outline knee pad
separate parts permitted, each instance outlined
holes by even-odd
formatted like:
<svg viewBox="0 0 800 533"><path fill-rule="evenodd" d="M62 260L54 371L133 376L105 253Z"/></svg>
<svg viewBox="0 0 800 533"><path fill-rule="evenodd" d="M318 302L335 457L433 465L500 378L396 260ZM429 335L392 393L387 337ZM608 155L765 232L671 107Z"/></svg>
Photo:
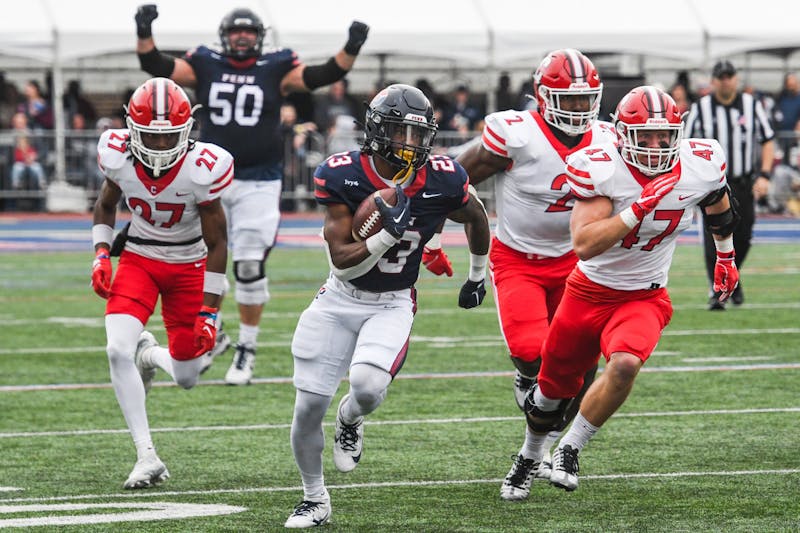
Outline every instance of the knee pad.
<svg viewBox="0 0 800 533"><path fill-rule="evenodd" d="M263 261L246 260L248 261L234 261L234 274L237 281L236 285L235 296L237 303L248 305L260 305L265 304L269 301L270 297L268 289L268 281L265 275Z"/></svg>
<svg viewBox="0 0 800 533"><path fill-rule="evenodd" d="M365 411L370 412L379 406L385 397L389 385L392 379L390 374L384 370L369 364L356 364L351 368L349 377L351 398Z"/></svg>

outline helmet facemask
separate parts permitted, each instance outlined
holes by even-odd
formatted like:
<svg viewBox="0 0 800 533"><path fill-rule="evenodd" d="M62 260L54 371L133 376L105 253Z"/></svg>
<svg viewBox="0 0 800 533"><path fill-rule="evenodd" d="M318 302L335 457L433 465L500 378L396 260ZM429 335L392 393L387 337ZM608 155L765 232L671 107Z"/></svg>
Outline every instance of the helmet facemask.
<svg viewBox="0 0 800 533"><path fill-rule="evenodd" d="M543 105L541 113L546 122L570 136L580 135L590 130L592 122L598 118L602 91L602 84L593 88L586 84L573 84L569 89L561 89L548 87L542 84L539 88L539 96ZM564 108L565 98L587 97L589 104L586 111L569 111ZM579 85L585 85L585 87L576 87Z"/></svg>
<svg viewBox="0 0 800 533"><path fill-rule="evenodd" d="M270 47L271 35L271 27L263 25L262 19L249 9L236 9L225 16L222 21L219 28L218 33L222 48L223 54L237 60L244 60L261 56L265 41ZM256 33L255 43L247 49L238 49L232 46L230 40L230 33L235 30L250 30Z"/></svg>
<svg viewBox="0 0 800 533"><path fill-rule="evenodd" d="M665 173L677 165L679 158L680 144L683 137L683 131L682 124L670 124L664 119L649 119L647 123L634 125L617 122L617 131L622 137L621 155L625 161L643 172L646 176L654 176ZM668 140L660 143L659 148L649 147L643 137L643 132L660 132L668 131Z"/></svg>
<svg viewBox="0 0 800 533"><path fill-rule="evenodd" d="M413 171L422 168L428 160L437 128L435 124L428 124L424 116L409 114L402 118L389 117L373 111L370 116L371 121L376 127L375 133L369 142L370 150L400 170L393 179L396 183L404 183L411 175Z"/></svg>
<svg viewBox="0 0 800 533"><path fill-rule="evenodd" d="M129 115L126 120L130 133L130 140L129 144L131 152L135 158L152 171L153 176L157 178L161 175L162 171L171 168L185 155L188 150L190 133L194 122L192 117L185 123L174 127L169 120L152 120L148 126L137 124ZM159 135L175 135L176 143L172 147L164 149L150 148L145 144L146 134Z"/></svg>

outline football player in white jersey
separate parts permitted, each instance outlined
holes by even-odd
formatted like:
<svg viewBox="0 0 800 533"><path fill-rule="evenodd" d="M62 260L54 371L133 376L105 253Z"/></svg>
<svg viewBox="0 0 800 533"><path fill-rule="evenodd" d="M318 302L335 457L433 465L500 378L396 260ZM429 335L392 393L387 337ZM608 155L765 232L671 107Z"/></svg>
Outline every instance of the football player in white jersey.
<svg viewBox="0 0 800 533"><path fill-rule="evenodd" d="M458 158L469 174L471 184L477 184L493 176L497 202L497 227L490 254L490 265L500 326L516 371L514 394L520 408L539 371L541 350L550 322L562 296L567 277L578 261L570 242L569 219L574 201L564 169L567 155L591 144L616 141L616 135L611 124L597 120L603 86L596 69L589 59L576 49L563 49L549 53L533 74L533 89L538 105L537 111L502 111L487 115L481 143L469 149ZM532 429L527 427L525 441L501 486L501 498L508 500L520 500L528 497L533 476L549 479L550 469L549 450L541 462L532 460ZM567 425L577 411L577 401L575 407L564 415L563 427ZM585 375L585 387L590 386L596 370L594 366ZM551 446L563 428L556 428L550 437Z"/></svg>
<svg viewBox="0 0 800 533"><path fill-rule="evenodd" d="M183 90L168 78L152 78L135 90L126 108L128 129L107 130L98 141L98 164L105 177L95 206L92 236L96 256L92 269L92 287L100 297L107 299L105 321L111 382L138 453L136 464L123 486L127 489L147 488L169 477L168 470L155 451L146 414L145 398L158 367L166 371L182 388L192 388L208 363L208 351L214 346L219 298L224 286L227 255L226 221L219 197L233 180L233 157L217 145L190 141L189 136L193 123L191 103ZM118 203L123 196L133 216L113 282L110 252ZM160 295L168 348L158 346L153 335L144 329Z"/></svg>
<svg viewBox="0 0 800 533"><path fill-rule="evenodd" d="M554 317L542 352L542 364L536 384L526 398L525 411L539 443L543 443L548 431L563 418L561 414L580 390L586 370L597 364L599 351L607 360L604 372L588 389L570 429L564 434L553 454L551 485L571 491L578 486L578 454L585 444L625 401L640 369L651 354L672 315L672 305L666 289L668 274L678 235L690 226L695 207L702 207L716 243L717 255L714 289L724 302L739 282L734 259L732 233L737 217L729 202L724 151L714 139L682 139L682 117L673 99L660 89L646 85L631 90L620 102L613 119L621 143L594 144L567 157L567 179L577 199L571 215L572 243L580 260L568 279L565 293Z"/></svg>

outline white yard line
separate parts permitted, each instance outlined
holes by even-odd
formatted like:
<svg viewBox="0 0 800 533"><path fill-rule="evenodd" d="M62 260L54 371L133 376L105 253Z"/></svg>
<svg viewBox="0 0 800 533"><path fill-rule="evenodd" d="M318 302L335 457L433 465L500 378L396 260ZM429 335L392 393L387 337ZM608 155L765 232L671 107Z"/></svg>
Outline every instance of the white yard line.
<svg viewBox="0 0 800 533"><path fill-rule="evenodd" d="M800 407L780 407L778 408L763 408L679 411L627 413L616 413L613 418L675 417L690 416L763 414L792 413L800 412ZM521 416L422 419L377 421L371 420L365 423L370 426L429 425L508 422L520 420ZM151 428L152 433L173 433L215 431L242 431L285 430L291 427L290 423L275 424L173 427L157 428ZM127 434L129 429L99 429L95 430L83 430L0 433L0 439L7 438L62 437L97 435L120 434ZM323 423L324 426L333 426L333 423Z"/></svg>
<svg viewBox="0 0 800 533"><path fill-rule="evenodd" d="M9 503L93 500L163 498L169 496L184 496L234 494L288 492L302 492L302 486L292 486L288 487L256 487L229 489L175 491L142 491L122 493L92 494L65 496L26 498L0 499L0 503ZM792 469L774 469L756 470L664 472L585 475L580 476L581 481L599 481L625 479L700 477L730 477L766 475L791 475L800 473L800 469ZM502 482L503 478L491 479L443 480L413 481L398 481L375 483L362 483L327 485L328 490L405 487L441 487L476 484L496 484Z"/></svg>

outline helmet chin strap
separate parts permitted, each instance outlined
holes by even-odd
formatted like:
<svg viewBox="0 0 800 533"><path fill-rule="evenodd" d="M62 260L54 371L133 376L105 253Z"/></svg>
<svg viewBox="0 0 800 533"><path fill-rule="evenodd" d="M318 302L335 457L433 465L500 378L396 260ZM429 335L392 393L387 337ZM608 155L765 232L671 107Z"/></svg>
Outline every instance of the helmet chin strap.
<svg viewBox="0 0 800 533"><path fill-rule="evenodd" d="M396 173L392 179L392 182L396 184L403 185L413 174L414 168L411 162L409 161L407 166L401 169Z"/></svg>

